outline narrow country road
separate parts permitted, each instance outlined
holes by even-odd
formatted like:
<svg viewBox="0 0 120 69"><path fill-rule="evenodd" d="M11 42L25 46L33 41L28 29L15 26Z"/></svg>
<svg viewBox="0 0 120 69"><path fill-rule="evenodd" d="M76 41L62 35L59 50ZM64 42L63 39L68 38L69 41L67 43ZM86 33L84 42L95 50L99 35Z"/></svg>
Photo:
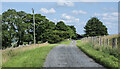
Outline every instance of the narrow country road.
<svg viewBox="0 0 120 69"><path fill-rule="evenodd" d="M53 48L48 55L44 64L44 67L104 67L102 66L94 61L94 60L90 58L79 49L78 48L76 45L77 41L72 41L70 45L60 45Z"/></svg>

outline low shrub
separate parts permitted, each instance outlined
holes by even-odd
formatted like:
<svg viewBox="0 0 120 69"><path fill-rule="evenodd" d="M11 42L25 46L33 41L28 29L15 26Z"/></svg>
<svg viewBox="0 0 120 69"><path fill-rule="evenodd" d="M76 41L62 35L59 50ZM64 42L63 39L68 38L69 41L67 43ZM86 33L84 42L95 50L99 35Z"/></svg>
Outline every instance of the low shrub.
<svg viewBox="0 0 120 69"><path fill-rule="evenodd" d="M43 43L43 41L38 41L38 45L39 44Z"/></svg>
<svg viewBox="0 0 120 69"><path fill-rule="evenodd" d="M11 43L12 47L17 47L17 43Z"/></svg>
<svg viewBox="0 0 120 69"><path fill-rule="evenodd" d="M23 42L24 45L27 45L29 43L27 42Z"/></svg>

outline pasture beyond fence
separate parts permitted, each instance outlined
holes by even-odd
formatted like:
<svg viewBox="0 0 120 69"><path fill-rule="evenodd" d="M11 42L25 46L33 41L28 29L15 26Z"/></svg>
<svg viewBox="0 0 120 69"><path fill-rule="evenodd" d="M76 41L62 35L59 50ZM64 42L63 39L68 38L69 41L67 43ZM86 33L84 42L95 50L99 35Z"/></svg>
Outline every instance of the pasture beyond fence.
<svg viewBox="0 0 120 69"><path fill-rule="evenodd" d="M112 46L112 48L118 48L118 39L116 37L112 38L108 39L110 38L106 38L106 36L96 36L94 37L86 37L82 39L81 40L85 42L91 42L95 47L95 45L104 46Z"/></svg>

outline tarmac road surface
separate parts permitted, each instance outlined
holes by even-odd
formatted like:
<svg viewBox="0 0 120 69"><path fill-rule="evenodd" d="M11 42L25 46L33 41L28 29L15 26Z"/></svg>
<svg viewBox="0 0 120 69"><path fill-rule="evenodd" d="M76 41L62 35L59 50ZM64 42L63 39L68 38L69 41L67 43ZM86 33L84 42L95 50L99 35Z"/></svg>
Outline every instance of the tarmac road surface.
<svg viewBox="0 0 120 69"><path fill-rule="evenodd" d="M77 41L73 40L70 45L60 45L53 48L48 55L45 62L43 67L97 67L101 69L102 67L102 69L105 68L101 65L97 63L92 59L82 52L76 45Z"/></svg>

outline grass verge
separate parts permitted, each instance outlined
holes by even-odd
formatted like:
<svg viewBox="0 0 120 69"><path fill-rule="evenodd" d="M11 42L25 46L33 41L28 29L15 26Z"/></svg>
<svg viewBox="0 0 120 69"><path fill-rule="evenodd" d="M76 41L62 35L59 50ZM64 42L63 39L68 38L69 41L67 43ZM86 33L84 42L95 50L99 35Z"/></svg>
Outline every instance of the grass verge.
<svg viewBox="0 0 120 69"><path fill-rule="evenodd" d="M72 40L66 40L62 41L56 44L62 44L69 45L70 44Z"/></svg>
<svg viewBox="0 0 120 69"><path fill-rule="evenodd" d="M119 60L113 56L106 53L104 53L100 51L98 51L92 48L92 45L89 43L84 43L79 40L77 40L77 46L84 52L89 56L95 60L97 62L103 65L108 68L114 69L118 69L118 62Z"/></svg>
<svg viewBox="0 0 120 69"><path fill-rule="evenodd" d="M10 60L12 56L13 57L28 50L30 50L44 46L48 45L48 43L43 43L41 44L36 44L34 47L34 44L27 46L14 48L8 48L4 50L2 50L2 64L3 64L9 60L9 58Z"/></svg>
<svg viewBox="0 0 120 69"><path fill-rule="evenodd" d="M71 40L67 41L63 41L59 43L55 44L43 44L41 45L37 44L34 46L35 45L31 46L28 46L22 47L11 49L6 49L2 51L3 55L2 53L4 60L3 58L3 62L4 62L2 66L3 68L4 69L6 67L37 67L41 68L42 67L47 56L51 49L56 46L62 44L70 44Z"/></svg>
<svg viewBox="0 0 120 69"><path fill-rule="evenodd" d="M17 55L13 57L12 56L10 60L8 60L4 65L3 63L3 67L42 67L46 57L49 52L52 48L56 46L56 44L51 44L49 45L37 48L23 52L18 55Z"/></svg>

